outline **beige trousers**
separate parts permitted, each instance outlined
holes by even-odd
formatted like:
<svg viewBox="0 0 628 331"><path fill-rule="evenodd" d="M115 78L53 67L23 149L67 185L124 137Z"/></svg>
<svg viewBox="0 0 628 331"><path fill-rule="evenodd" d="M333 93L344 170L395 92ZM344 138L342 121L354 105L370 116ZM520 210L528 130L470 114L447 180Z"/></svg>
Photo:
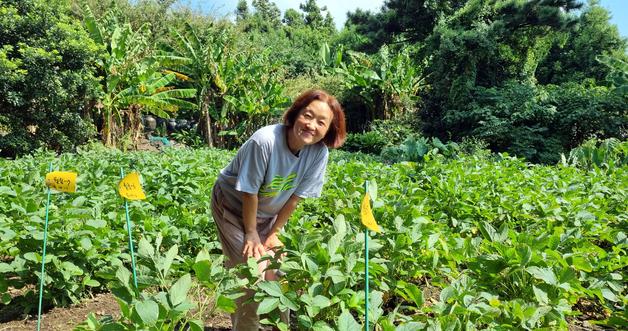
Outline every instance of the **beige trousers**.
<svg viewBox="0 0 628 331"><path fill-rule="evenodd" d="M241 263L246 263L246 259L243 256L242 252L244 245L244 230L241 210L234 210L234 208L225 204L222 192L218 183L216 183L213 188L211 205L213 218L216 225L223 253L226 257L225 267L232 268ZM259 317L257 314L258 302L245 302L254 296L255 292L251 290L246 290L245 295L235 300L237 307L235 313L231 314L232 330L239 331L256 331L260 329ZM261 242L265 242L277 217L271 218L257 218L257 229ZM264 275L270 261L262 261L258 265L261 275ZM280 317L285 323L289 324L289 309Z"/></svg>

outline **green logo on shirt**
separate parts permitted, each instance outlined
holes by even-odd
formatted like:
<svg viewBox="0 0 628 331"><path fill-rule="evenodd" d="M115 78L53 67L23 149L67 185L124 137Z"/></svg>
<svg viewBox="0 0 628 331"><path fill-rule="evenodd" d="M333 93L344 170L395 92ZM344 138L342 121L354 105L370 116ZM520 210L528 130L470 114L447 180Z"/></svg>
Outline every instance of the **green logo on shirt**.
<svg viewBox="0 0 628 331"><path fill-rule="evenodd" d="M286 191L291 189L294 187L293 182L296 177L296 173L292 173L286 177L281 177L283 176L276 175L270 183L263 186L260 190L259 195L262 197L274 197L278 195L282 191Z"/></svg>

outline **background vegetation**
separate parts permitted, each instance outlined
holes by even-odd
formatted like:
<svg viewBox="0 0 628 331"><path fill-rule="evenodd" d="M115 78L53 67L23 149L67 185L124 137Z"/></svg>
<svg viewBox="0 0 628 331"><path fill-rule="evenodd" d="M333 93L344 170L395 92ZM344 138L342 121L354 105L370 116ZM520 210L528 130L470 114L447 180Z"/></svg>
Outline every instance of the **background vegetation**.
<svg viewBox="0 0 628 331"><path fill-rule="evenodd" d="M323 87L339 97L347 112L350 131L356 135L350 148L372 153L382 149L356 145L362 135L382 134L389 148L411 136L436 137L445 142L480 141L493 151L513 154L538 163L556 163L563 154L590 138L627 138L627 42L609 22L609 13L595 1L485 0L412 1L388 0L378 12L352 11L344 27L338 32L329 11L312 0L308 0L282 13L271 0L239 1L233 21L210 17L194 11L172 0L53 0L1 0L0 66L5 74L0 77L0 154L11 157L26 154L40 147L67 152L91 139L98 139L111 146L125 147L134 146L143 135L144 116L157 116L161 127L155 134L165 135L169 132L160 118L186 120L177 137L184 142L235 149L255 128L276 121L291 99L305 88ZM395 132L375 129L375 120L391 121ZM400 131L407 135L401 139L387 139Z"/></svg>

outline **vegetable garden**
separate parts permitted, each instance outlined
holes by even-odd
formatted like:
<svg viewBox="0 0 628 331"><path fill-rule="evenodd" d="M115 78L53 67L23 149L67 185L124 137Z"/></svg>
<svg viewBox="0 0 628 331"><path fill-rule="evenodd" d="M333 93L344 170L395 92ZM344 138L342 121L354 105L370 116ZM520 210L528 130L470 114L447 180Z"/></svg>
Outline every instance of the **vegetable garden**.
<svg viewBox="0 0 628 331"><path fill-rule="evenodd" d="M379 330L565 329L583 322L621 329L626 327L626 273L628 176L626 167L581 169L569 166L537 166L503 154L480 153L447 157L429 152L424 162L385 164L361 153L332 152L322 198L305 200L282 233L286 256L280 268L287 274L281 282L256 281L256 266L243 266L237 272L247 277L240 279L235 272L224 269L210 210L211 184L234 153L211 149L167 149L160 153L126 153L93 146L72 154L39 153L11 161L0 160L0 309L18 306L23 312L36 312L45 208L44 178L51 160L56 168L78 172L78 193L54 195L51 204L45 280L44 303L59 306L78 301L91 293L112 291L120 306L120 318L98 319L93 315L76 328L82 330L203 330L202 315L212 311L233 312L234 301L243 287L256 288L264 323L287 329L279 320L279 311L292 310L291 329L358 330L364 323L364 241L359 209L365 180L378 182L372 209L383 234L371 233L369 242L370 264L370 325ZM116 191L120 166L141 172L146 200L129 202L136 250L139 291L134 290L123 203Z"/></svg>

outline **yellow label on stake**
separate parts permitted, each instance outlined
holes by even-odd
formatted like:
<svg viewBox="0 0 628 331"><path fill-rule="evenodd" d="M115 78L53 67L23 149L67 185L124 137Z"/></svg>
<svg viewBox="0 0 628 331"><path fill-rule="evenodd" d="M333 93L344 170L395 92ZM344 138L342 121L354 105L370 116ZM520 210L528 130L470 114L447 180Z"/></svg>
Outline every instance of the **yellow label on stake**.
<svg viewBox="0 0 628 331"><path fill-rule="evenodd" d="M64 192L76 192L76 185L77 173L73 172L58 171L54 171L46 174L45 181L46 186L57 191Z"/></svg>
<svg viewBox="0 0 628 331"><path fill-rule="evenodd" d="M362 224L371 230L376 232L381 233L381 229L376 222L372 213L370 202L370 197L367 191L364 197L361 204L361 218Z"/></svg>
<svg viewBox="0 0 628 331"><path fill-rule="evenodd" d="M141 186L139 179L139 175L137 172L133 172L125 176L120 182L118 186L120 195L125 198L131 200L141 200L146 198Z"/></svg>

